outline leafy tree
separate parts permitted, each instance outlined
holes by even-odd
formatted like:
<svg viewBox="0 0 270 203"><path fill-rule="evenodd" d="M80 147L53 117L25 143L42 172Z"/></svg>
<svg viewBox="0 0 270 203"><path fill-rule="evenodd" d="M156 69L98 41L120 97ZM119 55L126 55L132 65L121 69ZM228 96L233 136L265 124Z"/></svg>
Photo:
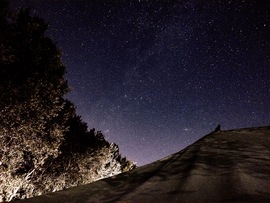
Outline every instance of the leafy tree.
<svg viewBox="0 0 270 203"><path fill-rule="evenodd" d="M108 143L104 138L101 132L97 132L93 129L89 131L86 125L76 113L74 105L62 97L69 91L65 75L65 67L61 61L61 53L52 40L45 35L48 25L43 19L31 16L28 9L22 10L16 14L9 11L7 1L0 1L0 8L0 134L0 201L9 201L15 198L24 198L73 186L90 182L134 168L134 164L122 158L117 145Z"/></svg>
<svg viewBox="0 0 270 203"><path fill-rule="evenodd" d="M41 170L46 160L58 156L59 152L59 147L63 140L64 133L68 130L65 124L70 117L69 112L65 110L66 103L62 96L68 91L67 83L64 77L65 72L65 68L61 61L61 53L56 47L52 40L44 35L48 25L41 19L37 17L31 17L28 10L21 10L17 17L9 22L3 18L8 16L2 13L0 23L6 29L1 29L0 40L1 47L0 68L0 146L1 172L9 173L5 176L15 177L22 175L28 178L34 177ZM14 196L14 192L9 195L9 200Z"/></svg>

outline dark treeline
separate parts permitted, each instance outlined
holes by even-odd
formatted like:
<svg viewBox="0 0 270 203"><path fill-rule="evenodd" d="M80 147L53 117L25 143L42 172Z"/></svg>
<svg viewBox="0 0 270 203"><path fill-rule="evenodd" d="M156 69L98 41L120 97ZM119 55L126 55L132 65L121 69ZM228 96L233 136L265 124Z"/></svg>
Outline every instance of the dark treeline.
<svg viewBox="0 0 270 203"><path fill-rule="evenodd" d="M63 97L69 90L65 75L66 69L61 60L61 53L52 40L44 34L49 26L42 18L31 16L29 10L10 11L6 0L0 0L0 7L0 201L9 201L20 198L25 198L74 186L87 183L125 171L131 170L135 165L121 156L117 145L108 143L104 138L101 132L96 132L95 129L89 130L87 126L76 113L74 105Z"/></svg>

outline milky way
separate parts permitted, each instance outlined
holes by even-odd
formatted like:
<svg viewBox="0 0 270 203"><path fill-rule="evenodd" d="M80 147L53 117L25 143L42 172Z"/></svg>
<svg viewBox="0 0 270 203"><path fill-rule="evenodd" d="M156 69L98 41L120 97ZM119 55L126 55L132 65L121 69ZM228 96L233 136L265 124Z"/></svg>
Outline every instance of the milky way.
<svg viewBox="0 0 270 203"><path fill-rule="evenodd" d="M141 165L148 163L180 150L213 130L220 123L222 129L228 129L269 125L269 106L270 47L269 14L270 6L267 0L205 1L201 0L177 1L115 1L111 3L107 1L92 1L72 0L52 1L44 0L11 0L12 8L30 7L33 14L42 17L50 24L47 34L53 39L62 50L63 54L63 61L67 69L67 78L72 91L67 96L77 107L77 111L84 121L88 123L89 128L94 128L103 132L107 140L118 144L123 155Z"/></svg>

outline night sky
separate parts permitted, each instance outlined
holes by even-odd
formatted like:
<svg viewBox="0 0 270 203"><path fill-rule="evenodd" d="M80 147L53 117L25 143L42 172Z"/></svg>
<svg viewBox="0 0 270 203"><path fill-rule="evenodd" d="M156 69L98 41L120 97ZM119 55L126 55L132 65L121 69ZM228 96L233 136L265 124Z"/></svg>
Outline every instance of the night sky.
<svg viewBox="0 0 270 203"><path fill-rule="evenodd" d="M55 41L63 53L63 61L67 69L67 77L71 91L67 96L77 107L77 112L90 127L102 131L109 142L114 142L119 145L121 154L141 165L151 162L178 151L214 130L219 123L224 130L229 129L269 125L270 117L269 79L270 71L270 0L236 0L232 1L220 0L159 0L108 1L66 0L10 0L13 9L31 7L32 14L43 18L50 24L47 34Z"/></svg>

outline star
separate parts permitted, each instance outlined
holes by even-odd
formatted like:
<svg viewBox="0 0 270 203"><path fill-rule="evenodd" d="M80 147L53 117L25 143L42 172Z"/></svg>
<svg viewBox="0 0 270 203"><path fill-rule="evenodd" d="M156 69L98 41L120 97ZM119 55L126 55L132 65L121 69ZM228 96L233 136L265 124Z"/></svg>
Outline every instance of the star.
<svg viewBox="0 0 270 203"><path fill-rule="evenodd" d="M268 125L270 104L269 99L269 52L270 48L269 35L269 17L265 1L226 1L198 2L189 0L177 1L146 1L114 2L64 0L60 1L32 0L10 0L12 8L28 7L32 8L33 13L45 19L50 24L47 35L51 37L62 50L62 58L67 70L67 78L72 90L67 96L75 105L78 113L90 128L95 128L104 132L106 139L119 145L121 153L141 165L151 162L178 151L210 132L220 123L224 129L228 129Z"/></svg>

